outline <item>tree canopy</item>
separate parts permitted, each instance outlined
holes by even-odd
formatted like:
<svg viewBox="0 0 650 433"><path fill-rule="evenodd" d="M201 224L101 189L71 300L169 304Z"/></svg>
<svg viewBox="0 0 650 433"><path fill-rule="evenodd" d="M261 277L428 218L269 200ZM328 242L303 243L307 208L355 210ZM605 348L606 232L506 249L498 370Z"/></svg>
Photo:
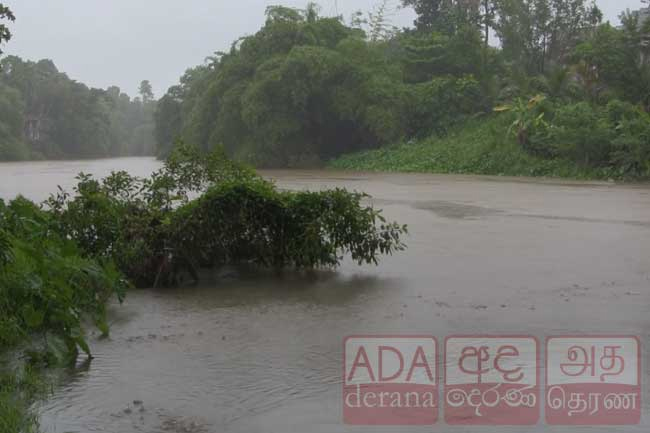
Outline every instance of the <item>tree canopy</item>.
<svg viewBox="0 0 650 433"><path fill-rule="evenodd" d="M505 109L521 129L517 134L525 151L549 158L576 158L576 162L594 164L623 171L614 155L624 151L611 142L606 153L594 158L575 157L579 152L558 152L558 147L579 146L572 135L571 144L549 144L549 139L570 138L557 132L576 127L559 119L585 101L594 113L593 119L599 118L607 104L628 104L646 113L650 105L650 25L638 11L623 14L621 28L602 23L603 13L589 0L402 0L403 5L412 6L418 15L413 28L396 31L389 23L386 1L366 16L358 12L348 24L341 17L321 17L313 3L303 10L277 6L267 8L265 25L255 34L237 39L228 52L220 52L190 70L160 99L155 116L159 155L166 155L179 137L206 150L221 146L229 155L263 166L289 166L314 165L342 154L435 135L443 135L472 116L490 116L496 106L526 107L528 100L543 95L545 102L527 112ZM636 167L644 167L648 143L635 147ZM614 123L609 126L620 131L622 126ZM491 45L490 36L498 37Z"/></svg>
<svg viewBox="0 0 650 433"><path fill-rule="evenodd" d="M6 24L2 22L3 20L8 21L15 21L15 17L12 11L7 7L0 3L0 47L2 43L10 40L12 35L9 29ZM0 54L2 54L2 50L0 48Z"/></svg>
<svg viewBox="0 0 650 433"><path fill-rule="evenodd" d="M65 73L60 72L51 60L26 61L16 56L8 56L0 61L0 160L14 160L38 158L79 158L133 155L150 155L154 153L153 118L155 103L151 91L141 98L132 99L115 86L105 90L90 88L83 84L70 79Z"/></svg>
<svg viewBox="0 0 650 433"><path fill-rule="evenodd" d="M156 131L161 154L165 154L178 136L205 149L222 145L229 154L263 166L293 166L330 158L345 152L384 145L402 138L406 131L431 131L445 127L447 122L473 112L478 93L478 83L470 76L428 76L420 83L408 83L398 59L408 53L390 49L388 40L369 42L364 31L344 24L339 18L319 17L315 9L297 10L280 7L269 7L265 25L254 35L237 40L228 53L219 53L206 64L187 71L177 86L172 87L160 101L156 115ZM431 97L451 98L443 113Z"/></svg>

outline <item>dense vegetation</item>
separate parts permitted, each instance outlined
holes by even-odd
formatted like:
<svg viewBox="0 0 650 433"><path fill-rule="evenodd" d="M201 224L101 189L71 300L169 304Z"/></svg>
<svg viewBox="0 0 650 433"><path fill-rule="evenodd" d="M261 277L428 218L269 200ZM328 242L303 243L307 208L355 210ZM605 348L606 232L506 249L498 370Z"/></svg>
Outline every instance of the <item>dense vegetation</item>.
<svg viewBox="0 0 650 433"><path fill-rule="evenodd" d="M155 102L151 84L146 80L142 81L139 90L140 96L133 99L114 86L105 90L90 88L69 78L66 74L59 71L51 60L27 61L15 56L9 56L0 60L0 161L33 159L94 158L131 155L136 156L155 154L154 121ZM0 46L12 37L6 22L15 21L15 16L9 8L0 3Z"/></svg>
<svg viewBox="0 0 650 433"><path fill-rule="evenodd" d="M582 177L646 177L650 175L650 117L650 61L649 50L650 22L639 12L624 12L620 28L603 21L599 8L582 0L489 0L478 2L427 0L403 0L404 5L413 7L418 15L414 28L399 30L392 28L386 15L388 0L367 17L358 13L348 24L341 17L321 17L315 4L301 10L277 6L268 8L266 24L256 34L238 39L228 53L218 53L201 66L191 69L161 99L156 112L156 132L159 154L165 155L178 137L205 149L222 146L228 154L260 166L292 166L317 164L346 153L375 149L392 169L419 169L454 172L458 166L471 172L500 172L512 174L567 174ZM449 154L459 163L404 165L393 159L412 152L411 159L431 142L439 150ZM481 169L481 165L462 160L464 151L496 161L505 154L520 161L519 169ZM351 168L386 168L361 154L333 165ZM473 134L476 149L455 147L450 131L459 137ZM477 122L482 123L481 132L503 126L492 135L476 136ZM383 148L416 141L417 146L402 145L399 155ZM495 121L495 111L508 120Z"/></svg>
<svg viewBox="0 0 650 433"><path fill-rule="evenodd" d="M145 81L141 87L142 96L132 99L114 86L106 90L92 89L67 77L65 73L59 72L51 60L42 60L37 62L25 61L15 56L8 56L0 61L0 161L7 160L77 158L91 158L132 155L151 155L155 152L153 114L155 106L150 84Z"/></svg>
<svg viewBox="0 0 650 433"><path fill-rule="evenodd" d="M560 158L544 158L530 154L522 149L513 137L505 137L503 131L510 126L507 118L474 119L442 137L434 136L420 140L342 156L329 164L336 169L371 171L408 172L423 172L457 174L483 174L487 175L563 177L585 179L601 178L606 179L611 175L607 169L579 166L568 160Z"/></svg>
<svg viewBox="0 0 650 433"><path fill-rule="evenodd" d="M106 90L92 89L71 79L65 74L59 71L51 60L25 61L16 56L10 56L0 60L0 161L51 158L83 158L130 155L151 155L155 147L153 135L153 115L155 104L150 83L145 80L140 85L141 98L132 100L117 87L112 87ZM15 16L9 8L0 3L0 46L11 39L12 35L6 23L15 21Z"/></svg>
<svg viewBox="0 0 650 433"><path fill-rule="evenodd" d="M29 403L39 389L39 368L74 364L80 350L91 357L83 326L90 318L104 337L109 333L105 304L114 296L121 301L130 286L176 285L186 275L197 281L199 269L234 263L248 263L265 267L303 269L337 266L347 252L357 263L378 263L379 256L405 249L400 238L407 228L384 220L380 212L361 203L366 195L339 190L316 192L283 192L248 168L230 161L219 148L207 155L196 148L179 143L169 154L163 168L146 179L135 178L122 171L98 181L82 173L72 195L62 189L40 206L20 197L8 203L0 200L0 408L0 433L28 432L37 430L37 423L29 410ZM140 90L143 99L131 101L116 88L106 90L88 89L59 73L50 61L24 62L15 56L2 60L0 87L0 157L7 159L35 157L95 156L120 155L147 134L133 119L143 120L153 112L154 103L150 83L143 81ZM0 3L0 18L14 19L12 13ZM0 44L11 37L4 24L0 28Z"/></svg>
<svg viewBox="0 0 650 433"><path fill-rule="evenodd" d="M187 277L197 281L199 270L226 264L245 263L270 268L308 269L337 266L346 253L358 263L378 263L379 256L405 249L401 239L406 227L385 221L380 212L361 203L365 195L338 189L319 192L282 192L247 168L227 160L219 150L207 155L192 147L181 144L172 151L163 168L146 179L135 178L123 172L114 173L101 181L84 174L78 176L79 183L71 194L61 190L41 206L20 197L6 204L0 200L0 357L6 358L8 349L19 347L25 355L15 368L5 361L0 369L0 433L27 431L33 425L26 403L35 391L30 369L75 362L79 349L91 356L82 325L89 317L103 335L108 335L105 304L114 295L121 300L129 286L178 285Z"/></svg>
<svg viewBox="0 0 650 433"><path fill-rule="evenodd" d="M347 152L392 143L406 133L417 134L446 129L450 123L475 110L480 97L479 83L460 66L457 76L429 76L416 82L406 79L400 58L407 57L413 64L422 60L387 42L368 43L362 29L346 26L340 19L318 17L315 5L311 5L305 12L283 7L269 7L265 26L253 36L243 38L235 43L229 53L219 53L207 64L187 71L178 86L172 87L160 101L156 115L156 134L163 156L177 137L204 148L223 146L229 154L261 166L290 166L312 163ZM462 48L464 35L451 38L438 38L430 42L448 48ZM451 59L451 67L465 59ZM418 75L419 68L413 67L412 75Z"/></svg>
<svg viewBox="0 0 650 433"><path fill-rule="evenodd" d="M150 286L160 282L174 282L179 271L189 271L231 263L252 263L266 267L312 268L337 266L344 252L360 263L377 263L379 254L388 254L403 248L399 235L406 229L393 223L386 223L379 212L360 203L365 195L339 190L316 192L282 192L247 168L227 160L219 149L206 156L192 146L180 145L173 150L163 168L147 179L139 179L122 172L115 173L101 182L82 174L73 196L63 192L49 198L48 205L58 224L58 231L77 243L86 256L114 261L129 280L140 286Z"/></svg>
<svg viewBox="0 0 650 433"><path fill-rule="evenodd" d="M127 284L115 266L109 261L84 257L75 243L56 231L52 214L41 209L24 198L18 198L8 204L0 200L0 357L2 361L0 372L0 433L28 431L34 420L29 417L27 401L36 388L31 369L46 365L67 364L75 359L79 348L89 354L89 348L84 336L82 321L84 316L91 317L103 334L108 332L104 303L114 294L123 296ZM12 360L6 350L19 345L26 358Z"/></svg>

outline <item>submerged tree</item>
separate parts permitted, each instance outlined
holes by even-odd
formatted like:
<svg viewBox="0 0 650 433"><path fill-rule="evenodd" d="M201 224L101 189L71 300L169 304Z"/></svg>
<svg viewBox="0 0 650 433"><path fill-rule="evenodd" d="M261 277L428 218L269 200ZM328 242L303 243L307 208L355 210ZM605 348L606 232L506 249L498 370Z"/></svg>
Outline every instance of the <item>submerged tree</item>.
<svg viewBox="0 0 650 433"><path fill-rule="evenodd" d="M401 238L407 228L385 220L380 211L361 203L365 195L339 189L320 192L283 192L248 168L227 159L219 148L207 155L195 147L179 144L171 153L163 168L146 179L135 178L123 172L113 174L101 182L81 173L74 197L62 192L48 201L59 232L76 242L88 256L114 260L125 275L137 285L150 286L155 283L173 284L180 270L188 270L237 263L247 263L276 268L288 267L300 269L337 266L346 252L358 263L378 263L380 256L405 249Z"/></svg>

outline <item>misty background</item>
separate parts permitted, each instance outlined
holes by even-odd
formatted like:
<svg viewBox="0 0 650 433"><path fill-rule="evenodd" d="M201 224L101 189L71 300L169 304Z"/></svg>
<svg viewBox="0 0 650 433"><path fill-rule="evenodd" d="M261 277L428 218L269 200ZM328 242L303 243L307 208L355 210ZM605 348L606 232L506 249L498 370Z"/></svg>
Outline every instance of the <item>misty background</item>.
<svg viewBox="0 0 650 433"><path fill-rule="evenodd" d="M227 50L233 41L242 36L255 33L264 23L266 6L280 4L292 7L305 7L307 0L190 0L183 2L175 0L67 0L63 1L5 0L5 4L13 10L17 18L16 22L10 25L14 38L4 47L5 55L16 55L33 60L44 58L52 59L60 70L65 71L71 78L99 88L115 85L134 97L142 80L150 80L156 97L162 96L171 85L175 84L186 68L203 63L206 57L217 51ZM369 11L377 4L377 0L321 0L321 15L342 15L348 22L351 14L358 10ZM617 23L619 13L627 8L637 9L642 6L640 0L600 0L596 2L603 11L604 19ZM402 9L394 12L392 19L394 25L400 27L411 26L415 15L412 10ZM395 7L401 2L394 0Z"/></svg>

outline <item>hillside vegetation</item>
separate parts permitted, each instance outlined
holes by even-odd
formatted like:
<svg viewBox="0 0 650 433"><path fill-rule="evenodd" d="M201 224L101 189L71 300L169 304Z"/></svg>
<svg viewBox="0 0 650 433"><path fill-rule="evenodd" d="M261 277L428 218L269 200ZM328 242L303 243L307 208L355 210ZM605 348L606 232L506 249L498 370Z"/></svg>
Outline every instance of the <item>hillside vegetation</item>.
<svg viewBox="0 0 650 433"><path fill-rule="evenodd" d="M490 118L473 120L442 137L433 136L425 139L398 144L382 148L345 155L331 162L328 166L335 169L369 171L446 173L451 174L476 174L506 176L540 176L591 179L609 179L611 175L607 170L579 166L565 159L547 159L532 155L522 150L513 137L504 134L505 123L503 119Z"/></svg>
<svg viewBox="0 0 650 433"><path fill-rule="evenodd" d="M222 148L231 156L261 167L316 166L350 153L362 152L333 162L334 167L486 173L588 177L643 178L650 176L650 49L646 42L650 34L650 24L637 12L624 12L620 28L605 22L598 7L583 0L560 2L549 0L490 0L478 3L404 0L403 4L414 7L418 16L413 28L399 30L390 25L387 0L369 14L358 13L350 20L320 16L314 3L301 10L278 6L268 7L266 23L256 34L238 39L228 52L218 52L201 65L191 69L161 98L156 113L156 133L159 154L165 156L178 138L205 149ZM434 149L438 159L417 160L428 147ZM491 120L495 110L505 120ZM483 127L470 119L485 118ZM410 142L419 143L413 146L395 146Z"/></svg>

